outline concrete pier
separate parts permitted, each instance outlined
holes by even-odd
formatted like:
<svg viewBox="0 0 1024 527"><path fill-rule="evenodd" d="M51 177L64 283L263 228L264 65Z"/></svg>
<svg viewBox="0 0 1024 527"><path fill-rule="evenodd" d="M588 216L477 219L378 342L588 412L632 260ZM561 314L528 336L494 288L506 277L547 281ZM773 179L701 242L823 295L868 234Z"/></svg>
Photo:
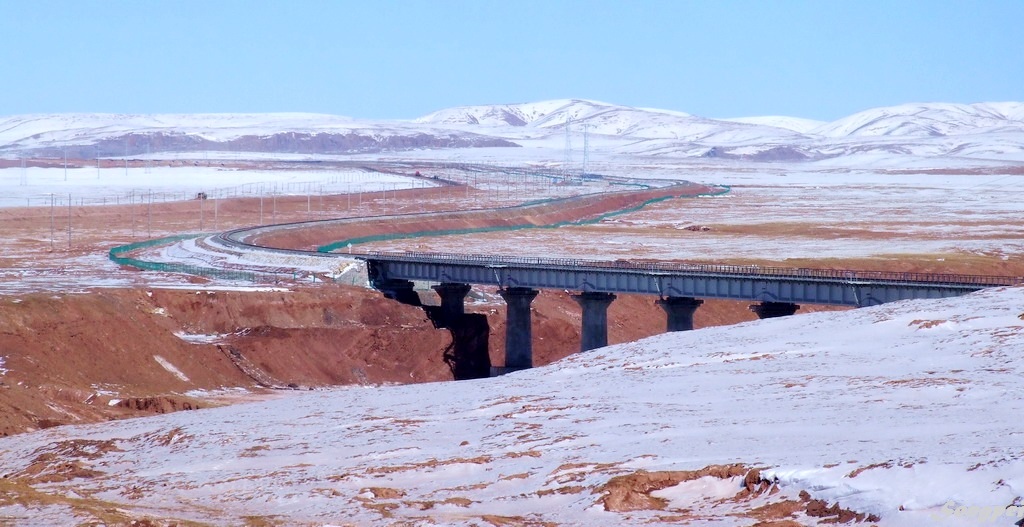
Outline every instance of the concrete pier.
<svg viewBox="0 0 1024 527"><path fill-rule="evenodd" d="M607 334L607 308L616 297L613 293L593 292L586 292L571 296L582 307L581 352L607 346L608 341Z"/></svg>
<svg viewBox="0 0 1024 527"><path fill-rule="evenodd" d="M693 329L693 316L697 308L703 304L703 300L690 297L667 297L656 301L656 304L662 307L667 316L666 331L670 332L679 331L687 331Z"/></svg>
<svg viewBox="0 0 1024 527"><path fill-rule="evenodd" d="M530 305L539 292L535 289L518 287L509 287L498 291L506 303L506 339L505 364L503 368L492 368L493 374L498 375L532 367L532 323L530 309Z"/></svg>
<svg viewBox="0 0 1024 527"><path fill-rule="evenodd" d="M465 313L464 300L471 289L470 284L458 283L442 283L431 287L439 295L441 302L440 307L444 315L453 319Z"/></svg>
<svg viewBox="0 0 1024 527"><path fill-rule="evenodd" d="M801 307L793 303L765 301L758 304L753 304L749 306L750 310L754 312L761 319L773 318L792 315Z"/></svg>

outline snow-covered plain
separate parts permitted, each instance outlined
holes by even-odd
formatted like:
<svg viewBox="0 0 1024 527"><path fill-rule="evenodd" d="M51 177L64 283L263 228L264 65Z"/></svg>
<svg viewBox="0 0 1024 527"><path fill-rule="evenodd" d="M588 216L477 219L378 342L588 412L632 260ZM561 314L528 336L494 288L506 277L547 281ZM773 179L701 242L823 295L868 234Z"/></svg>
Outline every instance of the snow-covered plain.
<svg viewBox="0 0 1024 527"><path fill-rule="evenodd" d="M485 514L567 525L640 524L675 514L720 525L753 525L753 518L723 513L794 497L801 491L856 511L880 515L882 526L987 525L965 511L980 510L1017 514L1024 490L1024 430L1019 419L1024 407L1019 381L1024 372L1024 290L989 290L956 299L904 302L840 313L820 313L659 336L577 355L550 366L485 380L408 386L364 387L299 393L272 401L89 426L65 427L0 439L0 464L7 479L23 476L33 463L52 452L96 473L91 477L35 485L49 497L25 504L0 501L0 514L14 522L65 524L83 521L70 510L81 500L98 500L133 515L234 524L246 517L283 518L290 524L335 525L392 525L403 520L418 525L478 525ZM738 504L729 499L741 489L738 480L690 482L663 491L669 508L657 511L610 512L602 506L603 486L613 477L640 471L692 470L731 462L764 469L761 476L778 483L781 493ZM993 525L1012 525L1016 517L984 518ZM813 525L817 520L796 514L797 520Z"/></svg>
<svg viewBox="0 0 1024 527"><path fill-rule="evenodd" d="M225 168L212 166L177 167L159 166L145 167L113 168L64 168L17 167L0 169L0 189L4 190L0 200L0 207L31 206L51 206L51 195L57 204L66 204L70 196L73 205L106 205L187 200L192 199L201 191L211 199L238 197L337 194L434 187L434 182L399 175L355 170L270 170Z"/></svg>

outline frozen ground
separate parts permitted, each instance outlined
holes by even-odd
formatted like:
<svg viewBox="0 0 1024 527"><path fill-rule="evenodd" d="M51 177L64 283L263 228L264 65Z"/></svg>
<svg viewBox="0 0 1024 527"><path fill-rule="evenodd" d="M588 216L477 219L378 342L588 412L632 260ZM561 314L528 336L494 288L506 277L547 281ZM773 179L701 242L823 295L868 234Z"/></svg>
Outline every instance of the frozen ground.
<svg viewBox="0 0 1024 527"><path fill-rule="evenodd" d="M1003 288L956 299L905 302L841 313L821 313L664 335L575 356L554 365L487 380L395 387L355 388L300 394L272 401L91 426L67 427L0 439L0 459L6 481L30 483L35 499L0 501L0 513L15 522L66 524L89 519L91 507L114 507L130 516L235 523L244 517L286 518L289 524L336 525L391 525L400 520L422 525L478 525L487 516L566 525L635 525L669 516L726 525L753 525L749 508L795 498L800 491L859 512L877 514L881 525L1011 525L1017 518L982 518L975 514L1018 514L1024 489L1021 416L1024 400L1018 387L1024 368L1024 291ZM641 471L693 470L731 462L764 469L761 475L779 486L780 494L736 501L740 480L697 480L657 492L670 501L665 510L608 511L602 501L611 478ZM68 463L91 475L66 479ZM819 521L797 512L792 518L811 525Z"/></svg>

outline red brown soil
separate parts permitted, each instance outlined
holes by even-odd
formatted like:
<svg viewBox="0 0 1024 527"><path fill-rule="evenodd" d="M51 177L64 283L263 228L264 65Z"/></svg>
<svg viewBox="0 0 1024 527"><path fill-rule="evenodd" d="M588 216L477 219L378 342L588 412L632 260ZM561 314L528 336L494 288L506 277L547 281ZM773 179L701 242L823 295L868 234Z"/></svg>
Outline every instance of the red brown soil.
<svg viewBox="0 0 1024 527"><path fill-rule="evenodd" d="M237 355L262 370L275 386L320 386L333 384L436 381L452 378L439 354L450 339L445 332L434 330L421 310L391 302L373 291L329 285L286 292L220 292L180 290L103 290L77 295L32 294L0 302L0 353L9 372L0 378L0 435L56 425L211 406L216 403L180 395L190 390L234 387L259 388L257 381L239 368ZM229 334L221 344L193 344L176 337L175 332L194 334ZM157 355L177 368L188 380L184 380L160 366Z"/></svg>
<svg viewBox="0 0 1024 527"><path fill-rule="evenodd" d="M753 469L741 464L727 465L711 465L699 470L669 471L650 472L642 470L614 477L594 492L602 494L600 502L606 511L623 512L646 510L665 510L669 504L667 500L652 495L653 492L705 477L724 479L743 476L743 482L734 495L721 500L736 503L742 503L764 494L773 495L779 491L775 483L762 477L759 469ZM797 514L802 513L810 517L820 519L821 523L853 523L880 521L877 516L857 512L841 507L839 503L829 504L822 500L812 499L806 491L801 491L798 499L784 499L734 514L751 518L761 527L798 527L802 524L795 520ZM675 516L664 516L659 518L666 523L688 524L702 519L688 510L679 510Z"/></svg>
<svg viewBox="0 0 1024 527"><path fill-rule="evenodd" d="M759 476L759 472L742 465L712 465L699 470L689 471L672 471L650 472L641 470L633 473L614 477L596 491L603 494L601 501L605 510L616 512L624 512L640 510L660 510L666 507L668 501L651 495L652 492L674 486L687 481L691 481L708 476L725 479L744 475L745 489L749 493L764 493Z"/></svg>

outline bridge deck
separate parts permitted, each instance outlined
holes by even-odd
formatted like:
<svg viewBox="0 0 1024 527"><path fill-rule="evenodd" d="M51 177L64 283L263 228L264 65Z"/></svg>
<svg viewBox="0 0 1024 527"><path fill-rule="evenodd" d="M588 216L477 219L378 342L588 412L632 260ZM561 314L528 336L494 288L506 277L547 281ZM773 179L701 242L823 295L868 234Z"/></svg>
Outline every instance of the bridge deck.
<svg viewBox="0 0 1024 527"><path fill-rule="evenodd" d="M689 297L858 306L865 306L906 299L958 296L988 287L1024 284L1024 277L839 270L658 262L604 261L455 254L370 252L357 257L367 260L371 281L395 279L494 285L502 287L519 287L619 293L651 294L667 297Z"/></svg>

